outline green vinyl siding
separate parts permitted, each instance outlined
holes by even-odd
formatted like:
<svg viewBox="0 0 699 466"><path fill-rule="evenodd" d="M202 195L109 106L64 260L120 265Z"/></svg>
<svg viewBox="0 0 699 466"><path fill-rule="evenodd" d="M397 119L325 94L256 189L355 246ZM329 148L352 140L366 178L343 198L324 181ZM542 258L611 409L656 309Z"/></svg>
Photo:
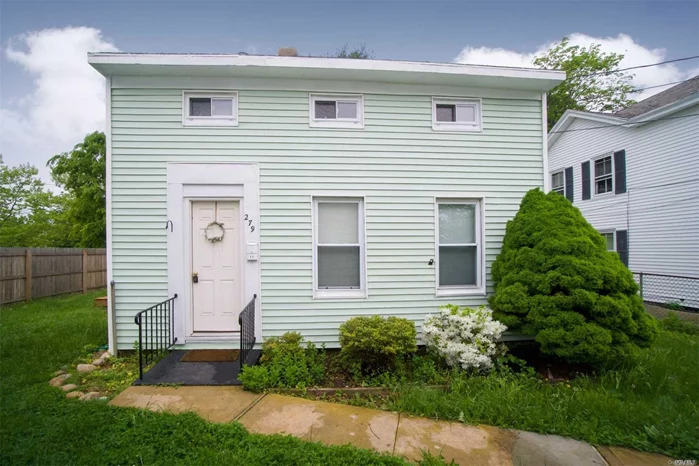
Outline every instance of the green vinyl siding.
<svg viewBox="0 0 699 466"><path fill-rule="evenodd" d="M364 94L364 130L309 128L309 92L298 91L237 89L239 97L239 126L220 128L182 127L182 89L114 88L111 97L112 192L112 235L113 277L116 282L117 341L120 349L130 349L137 337L133 314L167 297L166 170L167 162L252 162L260 165L260 240L262 331L265 337L296 330L318 343L337 345L337 326L351 316L376 314L408 317L418 323L442 303L482 304L485 297L435 298L435 267L427 264L435 255L434 199L436 195L462 196L464 192L485 194L487 289L491 293L490 267L500 249L506 223L515 213L526 190L543 185L541 100L533 99L482 97L483 131L479 133L433 132L429 89L422 95L393 95L387 83L384 93ZM365 197L368 299L312 300L312 250L311 197L335 193Z"/></svg>

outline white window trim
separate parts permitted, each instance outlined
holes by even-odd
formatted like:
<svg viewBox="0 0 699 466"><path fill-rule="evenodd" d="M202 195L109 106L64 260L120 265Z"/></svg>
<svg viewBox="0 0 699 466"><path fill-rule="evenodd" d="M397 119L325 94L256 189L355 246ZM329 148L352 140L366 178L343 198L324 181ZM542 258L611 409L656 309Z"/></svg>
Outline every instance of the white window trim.
<svg viewBox="0 0 699 466"><path fill-rule="evenodd" d="M613 153L607 153L603 155L595 157L590 161L591 169L591 198L600 197L604 197L615 194L615 178L614 180L615 172L614 157ZM596 184L597 178L595 175L595 165L596 161L603 159L609 157L611 160L611 170L612 190L607 192L598 194L596 191Z"/></svg>
<svg viewBox="0 0 699 466"><path fill-rule="evenodd" d="M338 196L314 195L311 197L312 209L312 257L313 279L313 299L364 299L368 297L367 285L366 250L366 219L365 198L360 196ZM318 289L317 245L318 213L318 202L335 202L340 203L355 202L359 204L358 227L359 232L360 262L360 289Z"/></svg>
<svg viewBox="0 0 699 466"><path fill-rule="evenodd" d="M485 272L486 268L485 247L485 196L452 197L438 196L434 200L435 236L435 297L480 296L486 295L486 285ZM439 282L439 204L476 204L477 272L477 281L476 285L464 286L453 286L441 287Z"/></svg>
<svg viewBox="0 0 699 466"><path fill-rule="evenodd" d="M206 91L184 90L182 94L182 122L183 126L211 127L222 127L238 126L238 93L235 91ZM189 115L191 98L232 99L233 103L232 109L233 113L230 117L214 116L199 116L193 117Z"/></svg>
<svg viewBox="0 0 699 466"><path fill-rule="evenodd" d="M439 97L432 97L432 127L433 131L455 132L482 132L482 99L478 98L461 98ZM475 105L476 109L476 124L460 122L443 122L437 121L437 116L436 107L438 104L451 105L457 105L462 104Z"/></svg>
<svg viewBox="0 0 699 466"><path fill-rule="evenodd" d="M555 191L553 183L553 176L557 174L562 174L563 183L562 188L563 192L560 194L565 197L566 182L565 169L561 169L550 173L550 191L554 192Z"/></svg>
<svg viewBox="0 0 699 466"><path fill-rule="evenodd" d="M364 129L364 106L363 95L353 94L317 94L309 93L309 126L316 128L335 128L360 129ZM357 103L357 119L315 119L315 102L319 100L322 101L349 101Z"/></svg>
<svg viewBox="0 0 699 466"><path fill-rule="evenodd" d="M599 233L603 236L607 234L612 234L613 240L613 249L607 251L615 252L617 251L616 236L616 230L614 229L606 229L604 230L598 230L598 234ZM606 244L605 242L605 246L606 248Z"/></svg>

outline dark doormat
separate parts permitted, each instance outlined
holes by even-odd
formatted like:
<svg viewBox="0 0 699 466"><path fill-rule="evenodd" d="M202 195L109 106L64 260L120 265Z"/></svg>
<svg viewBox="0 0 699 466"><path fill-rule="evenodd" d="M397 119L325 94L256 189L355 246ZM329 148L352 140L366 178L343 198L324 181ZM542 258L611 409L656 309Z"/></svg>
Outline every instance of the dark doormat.
<svg viewBox="0 0 699 466"><path fill-rule="evenodd" d="M180 362L232 362L238 360L240 350L190 350L180 360Z"/></svg>

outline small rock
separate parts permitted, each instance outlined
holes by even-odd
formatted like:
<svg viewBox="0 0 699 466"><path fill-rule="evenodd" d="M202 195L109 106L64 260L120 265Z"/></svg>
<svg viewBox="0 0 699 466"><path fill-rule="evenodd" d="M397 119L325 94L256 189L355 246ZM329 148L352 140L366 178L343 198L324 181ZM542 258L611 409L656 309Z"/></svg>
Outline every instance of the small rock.
<svg viewBox="0 0 699 466"><path fill-rule="evenodd" d="M61 387L61 388L63 391L68 392L76 389L78 385L74 384L68 384Z"/></svg>
<svg viewBox="0 0 699 466"><path fill-rule="evenodd" d="M110 353L108 352L104 352L100 357L100 359L107 359L111 357Z"/></svg>
<svg viewBox="0 0 699 466"><path fill-rule="evenodd" d="M78 391L74 391L66 394L66 398L79 398L83 396L84 395L80 392Z"/></svg>
<svg viewBox="0 0 699 466"><path fill-rule="evenodd" d="M55 387L59 387L62 386L67 379L71 377L71 374L62 374L55 377L50 380L49 384Z"/></svg>
<svg viewBox="0 0 699 466"><path fill-rule="evenodd" d="M93 371L97 369L96 365L90 364L78 364L77 367L77 371L83 373L88 373Z"/></svg>
<svg viewBox="0 0 699 466"><path fill-rule="evenodd" d="M89 392L80 396L79 400L84 401L92 400L97 399L101 396L99 392Z"/></svg>
<svg viewBox="0 0 699 466"><path fill-rule="evenodd" d="M107 400L108 400L108 397L104 396L103 396L98 399L100 400L104 400L102 401Z"/></svg>
<svg viewBox="0 0 699 466"><path fill-rule="evenodd" d="M54 373L54 377L56 377L60 375L66 374L66 371L62 370L59 370Z"/></svg>
<svg viewBox="0 0 699 466"><path fill-rule="evenodd" d="M101 359L95 359L92 363L92 365L100 367L98 366L100 366L104 365L106 361L104 359L100 358Z"/></svg>

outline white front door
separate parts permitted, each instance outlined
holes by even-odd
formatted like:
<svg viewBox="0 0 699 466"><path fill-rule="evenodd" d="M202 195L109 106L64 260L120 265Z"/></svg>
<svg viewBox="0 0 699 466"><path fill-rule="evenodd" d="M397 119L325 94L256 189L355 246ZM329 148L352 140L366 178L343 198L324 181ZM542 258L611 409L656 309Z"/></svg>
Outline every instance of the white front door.
<svg viewBox="0 0 699 466"><path fill-rule="evenodd" d="M242 309L241 293L242 289L241 276L241 237L239 229L239 201L192 201L192 242L191 246L192 258L192 332L230 332L239 330L237 318ZM205 237L207 227L214 221L223 224L224 235L221 241L211 242Z"/></svg>

